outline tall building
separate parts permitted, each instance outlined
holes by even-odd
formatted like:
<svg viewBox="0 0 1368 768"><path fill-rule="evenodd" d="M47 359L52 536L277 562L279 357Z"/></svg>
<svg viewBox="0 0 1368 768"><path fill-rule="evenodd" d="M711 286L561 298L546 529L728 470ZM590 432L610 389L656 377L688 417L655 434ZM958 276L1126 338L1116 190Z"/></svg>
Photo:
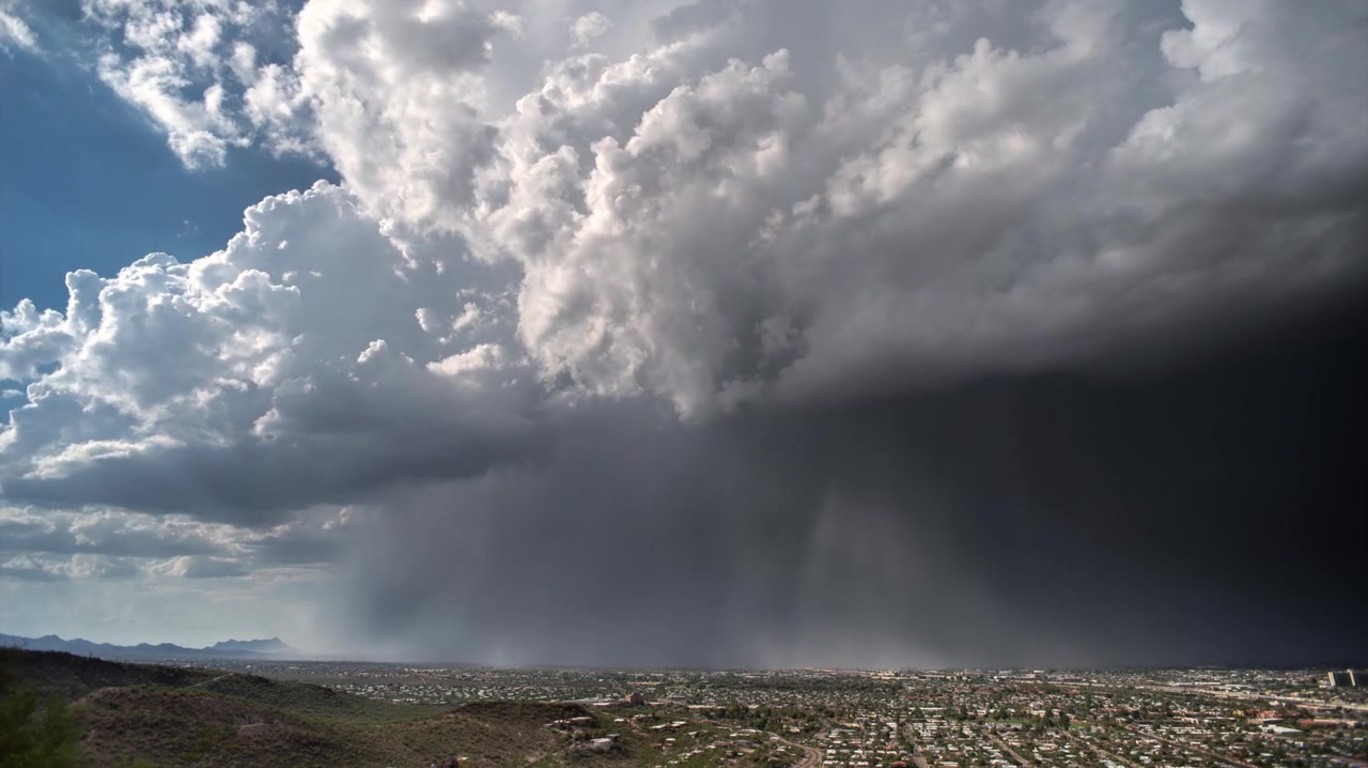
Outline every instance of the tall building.
<svg viewBox="0 0 1368 768"><path fill-rule="evenodd" d="M1330 687L1351 687L1368 686L1368 671L1348 669L1343 671L1333 671L1328 673L1328 679Z"/></svg>

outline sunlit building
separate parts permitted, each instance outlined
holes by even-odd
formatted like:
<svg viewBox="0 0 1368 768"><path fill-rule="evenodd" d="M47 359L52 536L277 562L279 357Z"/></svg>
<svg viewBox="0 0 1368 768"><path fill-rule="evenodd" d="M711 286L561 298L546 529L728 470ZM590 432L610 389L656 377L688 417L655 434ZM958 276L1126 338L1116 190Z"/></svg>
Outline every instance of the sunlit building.
<svg viewBox="0 0 1368 768"><path fill-rule="evenodd" d="M1329 687L1358 687L1362 685L1368 684L1368 671L1347 669L1342 671L1333 671L1328 673Z"/></svg>

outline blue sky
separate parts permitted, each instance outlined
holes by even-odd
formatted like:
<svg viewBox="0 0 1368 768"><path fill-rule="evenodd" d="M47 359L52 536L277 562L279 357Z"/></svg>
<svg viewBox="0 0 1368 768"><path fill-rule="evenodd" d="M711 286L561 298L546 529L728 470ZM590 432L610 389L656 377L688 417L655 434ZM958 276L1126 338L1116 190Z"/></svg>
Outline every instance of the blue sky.
<svg viewBox="0 0 1368 768"><path fill-rule="evenodd" d="M270 194L307 187L320 178L337 178L327 167L298 157L277 158L257 147L233 151L225 167L188 169L168 150L164 136L133 107L118 98L87 68L68 57L15 51L0 55L0 90L5 100L0 115L0 306L11 309L21 298L30 298L41 307L64 307L66 298L63 275L76 268L89 268L107 276L144 254L162 250L185 262L218 249L242 226L242 210Z"/></svg>

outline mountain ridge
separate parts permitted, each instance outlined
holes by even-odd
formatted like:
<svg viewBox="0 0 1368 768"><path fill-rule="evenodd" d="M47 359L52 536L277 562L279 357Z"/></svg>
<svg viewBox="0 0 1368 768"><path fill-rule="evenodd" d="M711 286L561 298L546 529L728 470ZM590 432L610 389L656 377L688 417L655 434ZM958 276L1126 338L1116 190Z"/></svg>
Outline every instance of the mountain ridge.
<svg viewBox="0 0 1368 768"><path fill-rule="evenodd" d="M244 640L230 639L218 642L211 646L206 646L205 650L275 654L284 653L298 653L298 651L274 636L269 638Z"/></svg>
<svg viewBox="0 0 1368 768"><path fill-rule="evenodd" d="M275 637L249 640L228 639L202 648L187 647L171 643L124 645L98 643L81 638L65 639L54 634L33 638L0 633L0 646L45 651L59 651L73 654L113 659L132 659L261 658L299 658L304 654Z"/></svg>

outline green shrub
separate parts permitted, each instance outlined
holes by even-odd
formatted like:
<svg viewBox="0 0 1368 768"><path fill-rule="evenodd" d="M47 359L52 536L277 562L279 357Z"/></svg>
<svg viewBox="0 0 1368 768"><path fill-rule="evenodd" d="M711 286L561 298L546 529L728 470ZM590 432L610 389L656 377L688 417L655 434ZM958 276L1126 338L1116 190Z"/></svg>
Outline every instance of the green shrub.
<svg viewBox="0 0 1368 768"><path fill-rule="evenodd" d="M15 686L0 671L0 768L64 768L77 765L79 756L79 730L66 704L54 695L40 698L36 692L28 688Z"/></svg>

